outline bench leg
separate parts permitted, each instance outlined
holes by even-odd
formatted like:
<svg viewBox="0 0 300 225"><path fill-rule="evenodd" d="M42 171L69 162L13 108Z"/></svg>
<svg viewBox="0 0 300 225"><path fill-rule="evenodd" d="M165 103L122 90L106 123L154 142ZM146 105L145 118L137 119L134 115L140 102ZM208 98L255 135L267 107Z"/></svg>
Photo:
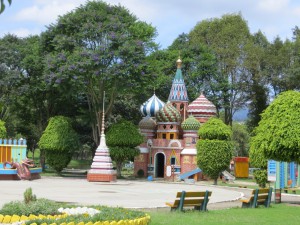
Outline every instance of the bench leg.
<svg viewBox="0 0 300 225"><path fill-rule="evenodd" d="M179 205L177 209L180 211L183 211L183 207L184 203L185 195L186 192L184 191L182 191L180 200Z"/></svg>
<svg viewBox="0 0 300 225"><path fill-rule="evenodd" d="M272 193L273 188L271 187L269 190L267 199L266 200L264 205L266 206L264 207L269 207L271 203L271 199Z"/></svg>

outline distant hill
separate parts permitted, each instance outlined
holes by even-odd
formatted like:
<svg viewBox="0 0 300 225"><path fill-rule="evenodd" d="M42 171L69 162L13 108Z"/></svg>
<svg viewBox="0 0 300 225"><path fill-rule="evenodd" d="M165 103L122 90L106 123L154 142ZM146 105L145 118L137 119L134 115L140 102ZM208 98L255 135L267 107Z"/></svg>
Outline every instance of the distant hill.
<svg viewBox="0 0 300 225"><path fill-rule="evenodd" d="M248 113L248 109L246 108L247 109L242 109L238 111L234 114L233 119L235 121L245 121L247 118Z"/></svg>

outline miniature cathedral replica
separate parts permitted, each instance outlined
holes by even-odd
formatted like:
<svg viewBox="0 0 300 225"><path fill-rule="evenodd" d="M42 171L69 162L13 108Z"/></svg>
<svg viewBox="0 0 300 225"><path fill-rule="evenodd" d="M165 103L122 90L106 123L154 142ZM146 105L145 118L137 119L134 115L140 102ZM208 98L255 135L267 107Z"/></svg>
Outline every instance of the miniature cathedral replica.
<svg viewBox="0 0 300 225"><path fill-rule="evenodd" d="M116 181L116 172L113 168L112 161L109 153L109 149L106 144L106 140L104 132L105 123L104 122L105 115L104 106L104 97L103 100L103 107L102 126L101 133L100 144L96 150L91 167L91 168L88 172L87 176L87 180L90 182L107 182ZM105 97L105 93L104 91L104 95Z"/></svg>
<svg viewBox="0 0 300 225"><path fill-rule="evenodd" d="M175 77L173 81L167 104L164 104L155 94L139 108L144 117L139 124L140 131L145 137L145 142L139 146L140 151L140 155L135 158L134 163L134 172L136 176L143 174L154 178L175 179L171 177L193 171L197 171L197 158L196 143L198 139L198 130L201 124L206 122L209 118L216 115L216 107L202 94L189 105L189 101L186 88L182 74L181 67L182 62L179 58L177 61L177 69ZM170 176L169 168L172 168L173 174Z"/></svg>

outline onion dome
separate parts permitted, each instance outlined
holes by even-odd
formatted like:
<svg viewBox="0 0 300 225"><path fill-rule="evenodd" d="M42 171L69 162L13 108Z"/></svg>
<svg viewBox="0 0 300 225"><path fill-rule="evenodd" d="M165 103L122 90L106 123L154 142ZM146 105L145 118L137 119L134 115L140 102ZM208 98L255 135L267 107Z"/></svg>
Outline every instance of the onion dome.
<svg viewBox="0 0 300 225"><path fill-rule="evenodd" d="M143 116L148 116L155 117L155 115L160 109L164 107L165 103L160 100L154 93L153 96L140 106L140 112L141 112Z"/></svg>
<svg viewBox="0 0 300 225"><path fill-rule="evenodd" d="M200 123L195 117L190 115L186 120L185 119L181 125L181 128L184 130L198 130L200 127Z"/></svg>
<svg viewBox="0 0 300 225"><path fill-rule="evenodd" d="M141 129L145 129L154 130L156 127L156 122L149 116L147 116L143 118L139 123L139 128Z"/></svg>
<svg viewBox="0 0 300 225"><path fill-rule="evenodd" d="M186 88L184 80L182 74L181 68L182 62L179 57L179 59L176 61L177 65L177 69L175 77L174 77L171 89L169 96L168 101L173 102L183 101L184 102L188 102L188 97Z"/></svg>
<svg viewBox="0 0 300 225"><path fill-rule="evenodd" d="M194 115L196 117L210 117L216 115L216 109L215 105L211 102L202 94L199 97L190 104L189 104L187 112L190 114Z"/></svg>
<svg viewBox="0 0 300 225"><path fill-rule="evenodd" d="M170 103L168 103L161 109L157 112L156 117L157 121L160 122L180 122L181 120L181 116L178 110Z"/></svg>

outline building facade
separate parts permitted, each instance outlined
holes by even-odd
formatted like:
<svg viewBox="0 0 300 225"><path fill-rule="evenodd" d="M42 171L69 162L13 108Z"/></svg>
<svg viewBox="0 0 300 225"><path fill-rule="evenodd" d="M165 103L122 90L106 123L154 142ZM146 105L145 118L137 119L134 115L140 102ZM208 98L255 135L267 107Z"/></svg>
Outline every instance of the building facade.
<svg viewBox="0 0 300 225"><path fill-rule="evenodd" d="M195 100L189 104L188 96L181 69L182 62L179 58L177 61L177 68L168 99L166 104L159 99L155 94L139 108L144 118L139 123L140 132L145 136L145 141L139 147L140 151L140 155L134 158L134 171L136 176L151 176L155 178L174 179L175 176L189 172L197 169L197 158L196 143L198 139L198 130L203 122L204 123L211 117L216 115L216 107L202 94Z"/></svg>

